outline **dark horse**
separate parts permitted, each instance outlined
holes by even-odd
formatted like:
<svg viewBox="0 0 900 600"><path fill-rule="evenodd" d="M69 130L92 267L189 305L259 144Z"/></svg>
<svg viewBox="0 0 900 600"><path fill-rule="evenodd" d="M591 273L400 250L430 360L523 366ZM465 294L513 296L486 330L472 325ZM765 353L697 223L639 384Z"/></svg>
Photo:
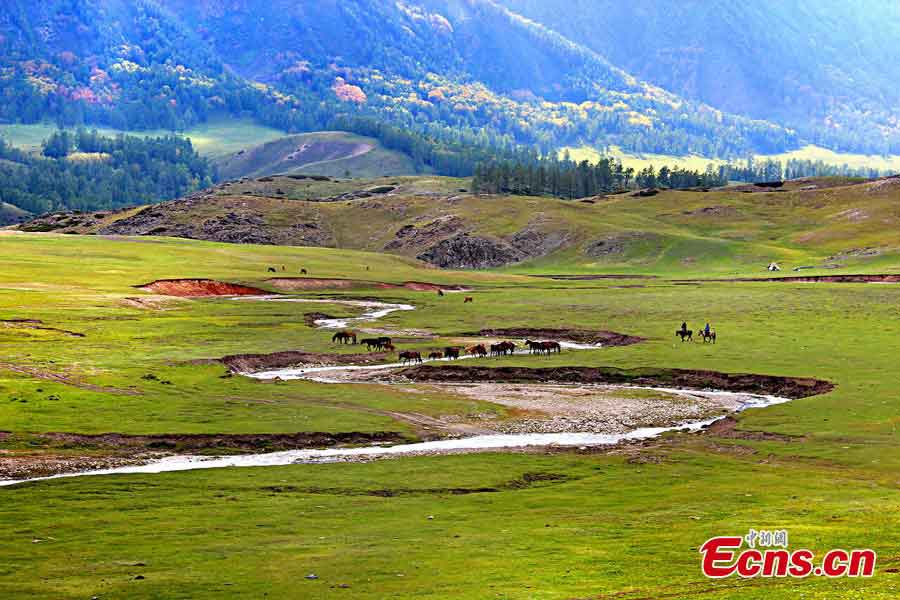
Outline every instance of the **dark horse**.
<svg viewBox="0 0 900 600"><path fill-rule="evenodd" d="M444 350L444 355L449 359L454 360L460 358L460 349L455 347L446 347Z"/></svg>
<svg viewBox="0 0 900 600"><path fill-rule="evenodd" d="M376 350L382 350L389 346L392 342L391 338L387 337L381 337L377 338L370 338L361 340L359 344L366 345L369 351Z"/></svg>
<svg viewBox="0 0 900 600"><path fill-rule="evenodd" d="M423 361L420 353L415 351L404 351L399 354L399 357L402 363L412 362L417 363L422 363Z"/></svg>
<svg viewBox="0 0 900 600"><path fill-rule="evenodd" d="M349 344L347 343L357 344L357 336L355 332L349 331L339 331L333 335L332 342L336 342L342 344Z"/></svg>
<svg viewBox="0 0 900 600"><path fill-rule="evenodd" d="M680 329L675 332L676 337L681 337L681 342L689 341L693 341L693 330L684 330Z"/></svg>
<svg viewBox="0 0 900 600"><path fill-rule="evenodd" d="M701 335L704 343L710 343L715 344L717 336L715 331L711 330L708 334L703 330L700 335Z"/></svg>

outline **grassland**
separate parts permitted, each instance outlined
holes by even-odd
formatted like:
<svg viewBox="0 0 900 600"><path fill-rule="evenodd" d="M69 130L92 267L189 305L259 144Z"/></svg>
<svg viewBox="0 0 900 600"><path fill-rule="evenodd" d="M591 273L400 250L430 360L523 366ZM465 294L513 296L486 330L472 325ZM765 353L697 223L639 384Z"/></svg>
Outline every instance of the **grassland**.
<svg viewBox="0 0 900 600"><path fill-rule="evenodd" d="M626 194L595 198L585 202L521 196L481 196L467 192L470 181L432 176L330 181L276 177L223 184L210 191L202 200L168 204L151 211L157 216L126 226L114 226L135 212L106 214L97 219L64 218L65 223L52 224L59 232L84 233L118 232L139 235L185 235L218 237L228 222L255 219L250 233L267 232L275 243L331 246L371 252L388 252L415 259L444 240L464 234L508 245L516 244L522 254L504 268L516 273L588 273L607 271L636 274L667 274L690 277L697 273L716 277L760 275L773 260L786 271L804 266L804 274L895 272L900 241L900 215L896 208L900 195L900 180L890 179L863 182L841 178L824 178L787 183L781 190L748 193L744 187L724 188L707 192L667 190L649 198ZM348 196L353 199L324 202L303 202L299 200ZM386 194L372 194L366 191L380 187L392 190ZM314 228L298 228L296 224L315 224Z"/></svg>
<svg viewBox="0 0 900 600"><path fill-rule="evenodd" d="M136 308L125 299L148 295L131 287L157 278L208 277L266 287L267 265L307 268L311 275L399 282L409 280L472 285L475 304L464 304L459 296L396 290L307 293L307 297L373 297L414 303L418 310L389 315L385 327L432 329L447 339L461 332L500 326L605 328L647 337L643 344L545 357L517 357L502 364L529 366L563 365L658 366L818 377L838 385L832 393L742 414L738 429L772 434L742 438L672 435L657 443L612 453L567 451L408 458L361 464L328 464L58 480L1 489L0 522L6 534L0 552L0 593L5 598L219 598L223 597L318 598L598 598L896 598L900 563L897 418L900 286L870 284L728 283L677 284L672 278L697 277L734 254L735 241L697 242L697 263L632 258L634 271L654 270L659 279L563 281L492 272L443 272L400 257L347 250L242 246L162 238L0 234L0 319L39 319L53 331L0 324L0 428L14 433L0 441L4 458L98 451L89 447L43 447L39 432L204 433L323 431L395 431L412 438L418 432L389 412L460 416L499 408L430 390L370 385L333 386L303 382L267 384L222 377L224 367L197 360L233 353L303 349L315 352L345 352L302 321L308 305L150 297L157 309ZM746 533L749 528L788 528L793 548L873 547L880 555L873 579L708 581L700 575L697 548L711 535ZM692 324L711 319L721 335L717 346L672 343L671 331L685 318ZM350 308L316 304L314 309L341 316ZM633 216L635 227L659 209ZM897 264L882 256L880 268L894 270ZM67 383L45 379L49 373L65 375ZM171 385L141 378L150 372Z"/></svg>
<svg viewBox="0 0 900 600"><path fill-rule="evenodd" d="M258 124L251 119L228 119L214 119L179 133L191 139L192 143L200 154L213 158L218 158L284 136L284 132ZM29 151L39 151L42 143L58 128L53 123L38 123L36 124L16 124L0 125L0 135L13 145ZM134 132L108 128L96 128L101 135L114 136L120 134L151 136L171 135L171 131L158 130Z"/></svg>

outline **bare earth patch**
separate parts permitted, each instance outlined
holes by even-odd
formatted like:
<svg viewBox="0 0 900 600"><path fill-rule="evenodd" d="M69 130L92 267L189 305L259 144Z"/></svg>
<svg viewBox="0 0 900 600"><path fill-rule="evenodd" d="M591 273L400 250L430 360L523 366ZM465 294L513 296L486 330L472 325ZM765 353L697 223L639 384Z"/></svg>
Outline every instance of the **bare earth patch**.
<svg viewBox="0 0 900 600"><path fill-rule="evenodd" d="M708 419L739 408L739 402L733 397L709 396L699 392L672 393L660 391L597 386L533 385L478 383L438 386L434 387L469 398L493 403L515 409L514 417L500 421L481 423L501 433L539 433L596 432L616 434L643 427L666 427L685 422Z"/></svg>

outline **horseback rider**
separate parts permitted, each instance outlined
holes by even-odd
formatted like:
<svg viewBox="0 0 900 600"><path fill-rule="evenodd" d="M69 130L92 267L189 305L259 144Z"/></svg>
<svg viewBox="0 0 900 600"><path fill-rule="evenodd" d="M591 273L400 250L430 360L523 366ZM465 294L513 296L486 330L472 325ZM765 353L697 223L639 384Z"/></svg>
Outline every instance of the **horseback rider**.
<svg viewBox="0 0 900 600"><path fill-rule="evenodd" d="M683 322L681 326L681 330L682 332L686 332L687 330L687 326L686 322Z"/></svg>
<svg viewBox="0 0 900 600"><path fill-rule="evenodd" d="M704 329L704 335L707 337L709 337L710 333L710 324L707 322Z"/></svg>

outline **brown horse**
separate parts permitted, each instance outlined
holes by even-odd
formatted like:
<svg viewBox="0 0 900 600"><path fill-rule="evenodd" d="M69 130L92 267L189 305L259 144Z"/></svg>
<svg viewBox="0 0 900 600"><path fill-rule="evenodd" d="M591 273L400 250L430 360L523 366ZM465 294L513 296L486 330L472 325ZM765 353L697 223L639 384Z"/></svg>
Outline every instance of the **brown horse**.
<svg viewBox="0 0 900 600"><path fill-rule="evenodd" d="M404 364L411 362L416 363L422 363L423 361L420 353L415 351L404 351L399 354L400 362Z"/></svg>
<svg viewBox="0 0 900 600"><path fill-rule="evenodd" d="M545 341L541 343L542 349L545 353L549 354L554 352L561 353L561 346L558 342L552 341Z"/></svg>
<svg viewBox="0 0 900 600"><path fill-rule="evenodd" d="M396 351L396 348L393 344L389 343L384 345L382 349L386 352L392 352Z"/></svg>
<svg viewBox="0 0 900 600"><path fill-rule="evenodd" d="M443 290L439 289L437 291L438 296L443 297L444 295L444 294Z"/></svg>
<svg viewBox="0 0 900 600"><path fill-rule="evenodd" d="M449 359L454 360L460 358L460 349L455 347L446 347L444 350L444 355Z"/></svg>
<svg viewBox="0 0 900 600"><path fill-rule="evenodd" d="M466 303L470 303L474 302L474 299L471 297L465 297L464 300L464 304Z"/></svg>
<svg viewBox="0 0 900 600"><path fill-rule="evenodd" d="M444 356L443 352L435 351L429 354L428 357L429 360L435 360L442 359Z"/></svg>
<svg viewBox="0 0 900 600"><path fill-rule="evenodd" d="M504 341L499 344L501 347L503 354L514 354L517 347L515 343L508 341Z"/></svg>
<svg viewBox="0 0 900 600"><path fill-rule="evenodd" d="M467 348L467 353L472 356L485 357L488 355L488 351L483 344L480 344Z"/></svg>

